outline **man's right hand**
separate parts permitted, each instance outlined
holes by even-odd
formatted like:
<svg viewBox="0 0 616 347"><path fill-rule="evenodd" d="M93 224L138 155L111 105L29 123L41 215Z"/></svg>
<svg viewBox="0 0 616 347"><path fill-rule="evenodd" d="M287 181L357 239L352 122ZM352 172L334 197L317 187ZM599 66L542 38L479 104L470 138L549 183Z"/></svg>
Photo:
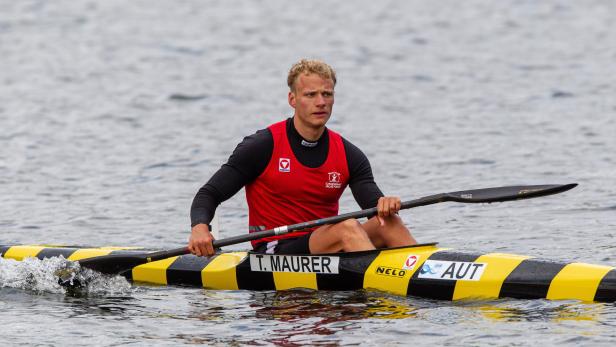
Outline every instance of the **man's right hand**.
<svg viewBox="0 0 616 347"><path fill-rule="evenodd" d="M204 224L198 224L193 227L192 226L191 235L189 239L188 248L192 254L199 256L211 256L215 254L213 243L214 239L209 230L208 225Z"/></svg>

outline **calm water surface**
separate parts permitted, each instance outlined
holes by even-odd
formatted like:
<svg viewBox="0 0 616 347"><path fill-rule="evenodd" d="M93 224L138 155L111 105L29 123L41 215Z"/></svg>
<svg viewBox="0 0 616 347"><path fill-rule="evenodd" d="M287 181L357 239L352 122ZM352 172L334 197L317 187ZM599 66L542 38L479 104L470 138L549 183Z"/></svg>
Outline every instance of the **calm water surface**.
<svg viewBox="0 0 616 347"><path fill-rule="evenodd" d="M440 192L512 184L581 183L575 190L553 197L493 205L435 205L401 213L420 242L439 241L443 246L472 251L505 252L610 265L616 264L616 160L613 152L616 145L616 4L612 1L448 1L364 1L291 3L282 1L0 1L0 244L48 243L172 248L185 244L189 231L188 211L195 192L224 161L242 137L288 116L286 74L291 64L303 56L323 58L338 70L337 100L330 126L364 150L370 159L378 183L385 192L409 199ZM593 304L570 301L516 300L453 303L391 296L374 292L283 292L207 291L202 289L132 285L117 279L85 297L65 295L42 278L37 284L22 282L24 271L41 272L45 264L22 265L0 259L0 331L4 341L17 345L177 345L181 344L238 345L530 345L614 345L616 310L612 304ZM219 208L222 238L244 232L248 220L242 192ZM340 203L342 212L358 209L348 192Z"/></svg>

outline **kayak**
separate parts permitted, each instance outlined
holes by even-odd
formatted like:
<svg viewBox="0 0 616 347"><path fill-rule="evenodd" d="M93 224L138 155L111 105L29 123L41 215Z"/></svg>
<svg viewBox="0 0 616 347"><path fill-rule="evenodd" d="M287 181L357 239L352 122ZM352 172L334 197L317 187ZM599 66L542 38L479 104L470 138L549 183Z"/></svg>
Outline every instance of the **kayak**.
<svg viewBox="0 0 616 347"><path fill-rule="evenodd" d="M470 253L439 247L437 243L427 243L413 246L357 252L313 255L272 255L241 251L219 253L211 257L198 257L190 254L160 260L137 266L120 274L135 282L168 285L191 286L222 290L285 290L297 288L305 288L317 290L357 290L361 289L383 291L397 295L446 300L511 298L560 300L571 299L585 301L616 302L616 271L615 267L572 262L560 262L512 254L494 253ZM0 246L1 257L19 260L29 257L43 258L60 256L73 261L111 254L143 254L145 249L114 247L91 248L87 247L40 245Z"/></svg>

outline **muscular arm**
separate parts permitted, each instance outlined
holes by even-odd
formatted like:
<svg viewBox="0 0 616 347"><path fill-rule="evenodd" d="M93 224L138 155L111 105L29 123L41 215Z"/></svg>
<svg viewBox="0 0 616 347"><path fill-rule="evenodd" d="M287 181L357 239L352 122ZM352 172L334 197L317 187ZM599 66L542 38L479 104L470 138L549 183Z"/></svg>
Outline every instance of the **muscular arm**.
<svg viewBox="0 0 616 347"><path fill-rule="evenodd" d="M349 186L355 199L361 208L363 209L375 207L380 197L384 196L374 180L371 167L368 159L362 151L350 142L343 138L343 143L345 148L350 176Z"/></svg>
<svg viewBox="0 0 616 347"><path fill-rule="evenodd" d="M271 157L273 149L273 139L271 133L268 129L262 129L252 135L245 137L241 143L237 146L227 162L216 172L204 186L200 188L193 200L190 213L192 227L198 224L210 224L217 206L234 195L243 187L258 177L265 169Z"/></svg>

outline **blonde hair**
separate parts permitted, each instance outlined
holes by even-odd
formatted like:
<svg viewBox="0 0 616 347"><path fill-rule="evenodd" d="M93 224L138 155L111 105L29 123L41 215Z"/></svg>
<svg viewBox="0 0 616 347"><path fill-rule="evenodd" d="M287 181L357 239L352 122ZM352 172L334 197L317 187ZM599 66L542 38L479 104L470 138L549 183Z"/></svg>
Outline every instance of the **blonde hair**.
<svg viewBox="0 0 616 347"><path fill-rule="evenodd" d="M301 60L294 64L291 68L288 75L287 83L291 91L295 93L295 84L298 77L302 74L308 74L312 73L316 74L325 79L331 79L335 87L336 81L336 74L333 68L324 62L320 60L301 59Z"/></svg>

